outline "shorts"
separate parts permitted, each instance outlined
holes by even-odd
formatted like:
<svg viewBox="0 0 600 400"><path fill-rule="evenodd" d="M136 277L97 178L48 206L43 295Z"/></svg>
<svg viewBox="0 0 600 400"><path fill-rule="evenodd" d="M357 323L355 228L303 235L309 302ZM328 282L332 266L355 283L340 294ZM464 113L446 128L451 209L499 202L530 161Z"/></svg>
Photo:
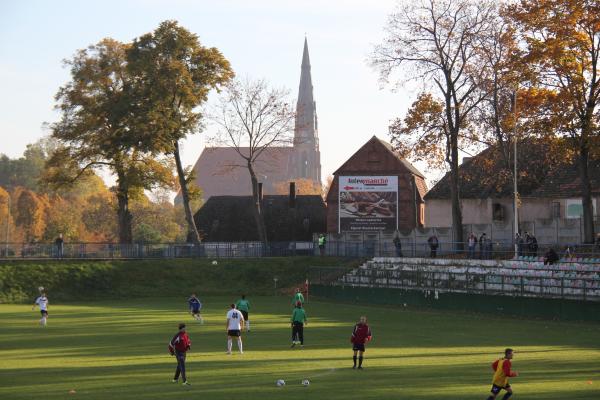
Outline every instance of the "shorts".
<svg viewBox="0 0 600 400"><path fill-rule="evenodd" d="M243 316L245 321L248 321L249 319L248 311L244 311L240 310Z"/></svg>
<svg viewBox="0 0 600 400"><path fill-rule="evenodd" d="M365 352L365 345L364 343L360 344L361 343L356 343L354 344L353 345L353 351L358 351Z"/></svg>
<svg viewBox="0 0 600 400"><path fill-rule="evenodd" d="M200 308L193 308L192 310L192 314L200 314Z"/></svg>
<svg viewBox="0 0 600 400"><path fill-rule="evenodd" d="M510 384L507 384L507 385L503 387L493 384L492 386L491 393L494 393L492 394L496 395L503 389L507 390L508 389L510 388Z"/></svg>
<svg viewBox="0 0 600 400"><path fill-rule="evenodd" d="M47 310L40 310L42 316L48 316L48 314Z"/></svg>
<svg viewBox="0 0 600 400"><path fill-rule="evenodd" d="M241 331L239 330L228 330L228 336L233 337L240 337L241 335Z"/></svg>

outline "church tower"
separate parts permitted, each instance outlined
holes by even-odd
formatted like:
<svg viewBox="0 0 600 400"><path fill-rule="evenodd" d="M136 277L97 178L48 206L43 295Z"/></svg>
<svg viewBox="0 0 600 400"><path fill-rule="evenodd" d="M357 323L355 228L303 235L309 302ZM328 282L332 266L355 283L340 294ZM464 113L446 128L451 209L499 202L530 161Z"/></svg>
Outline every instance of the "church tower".
<svg viewBox="0 0 600 400"><path fill-rule="evenodd" d="M297 103L293 145L294 147L294 153L292 171L295 179L309 179L314 181L321 185L321 173L320 156L318 136L318 127L316 109L316 103L313 98L313 89L307 40L305 37L303 52L299 89Z"/></svg>

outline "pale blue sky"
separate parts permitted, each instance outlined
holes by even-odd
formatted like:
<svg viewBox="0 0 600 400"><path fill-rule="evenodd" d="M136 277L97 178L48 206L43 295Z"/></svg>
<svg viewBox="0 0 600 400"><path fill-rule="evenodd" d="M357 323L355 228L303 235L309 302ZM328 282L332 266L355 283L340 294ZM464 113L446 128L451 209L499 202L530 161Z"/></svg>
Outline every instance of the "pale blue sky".
<svg viewBox="0 0 600 400"><path fill-rule="evenodd" d="M308 37L314 89L318 112L323 173L323 180L374 134L387 141L387 128L391 119L403 114L415 96L414 92L400 91L393 93L387 88L380 90L377 73L368 66L366 60L375 44L381 41L387 16L395 8L396 0L360 1L356 0L320 1L313 0L229 1L156 0L52 1L0 0L0 129L1 139L0 152L13 157L21 155L26 145L44 135L42 123L56 120L57 116L53 110L53 97L57 90L68 78L68 71L62 67L61 60L69 57L77 50L106 37L126 41L152 30L163 20L176 19L185 27L198 35L203 45L218 47L229 60L238 76L265 77L273 84L290 88L293 98L297 95L304 34ZM193 164L203 148L203 133L193 136L184 143L183 157L185 164Z"/></svg>

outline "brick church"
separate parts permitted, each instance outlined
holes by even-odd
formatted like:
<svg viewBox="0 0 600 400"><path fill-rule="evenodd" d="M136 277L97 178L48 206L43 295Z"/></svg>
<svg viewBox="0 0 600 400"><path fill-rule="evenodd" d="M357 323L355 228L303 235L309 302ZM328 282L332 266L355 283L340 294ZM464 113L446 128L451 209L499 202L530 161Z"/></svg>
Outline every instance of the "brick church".
<svg viewBox="0 0 600 400"><path fill-rule="evenodd" d="M273 147L266 150L257 161L255 166L259 180L263 185L264 194L274 194L276 187L282 183L300 179L313 180L320 188L321 184L321 171L316 104L314 100L310 61L307 41L305 38L302 59L300 80L297 103L293 145L285 147ZM239 164L241 159L235 150L229 147L206 147L194 165L195 177L195 184L202 190L205 201L214 196L245 196L251 194L251 185L248 171L244 168L232 168L228 166Z"/></svg>

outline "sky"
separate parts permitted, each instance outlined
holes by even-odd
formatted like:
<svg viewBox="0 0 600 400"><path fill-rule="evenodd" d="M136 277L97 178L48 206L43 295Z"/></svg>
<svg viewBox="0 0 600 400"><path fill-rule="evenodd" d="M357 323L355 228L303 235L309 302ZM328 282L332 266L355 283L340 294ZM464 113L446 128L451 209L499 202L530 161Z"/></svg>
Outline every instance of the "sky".
<svg viewBox="0 0 600 400"><path fill-rule="evenodd" d="M416 96L416 92L409 89L391 90L390 86L382 86L377 72L367 64L374 45L382 41L387 17L397 6L396 0L361 1L355 0L302 1L274 0L222 0L218 1L188 0L156 0L52 1L0 0L0 152L12 157L21 156L26 145L49 133L43 126L44 122L55 122L59 116L53 109L55 92L69 79L68 70L63 67L62 60L69 58L78 50L108 37L127 42L156 28L161 21L173 19L197 35L204 46L217 47L229 61L239 77L266 78L272 86L289 88L293 99L297 96L304 36L308 39L315 99L317 107L323 181L373 135L388 141L388 128L390 121L404 114ZM181 146L184 165L193 165L204 146L204 139L212 129L209 125L205 131L189 137ZM424 172L424 166L416 164Z"/></svg>

